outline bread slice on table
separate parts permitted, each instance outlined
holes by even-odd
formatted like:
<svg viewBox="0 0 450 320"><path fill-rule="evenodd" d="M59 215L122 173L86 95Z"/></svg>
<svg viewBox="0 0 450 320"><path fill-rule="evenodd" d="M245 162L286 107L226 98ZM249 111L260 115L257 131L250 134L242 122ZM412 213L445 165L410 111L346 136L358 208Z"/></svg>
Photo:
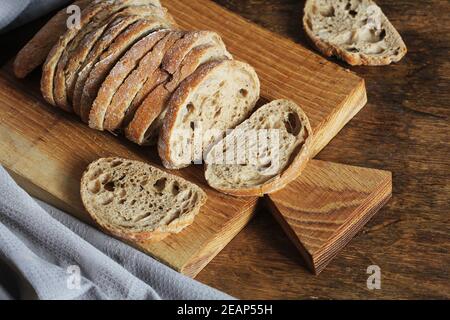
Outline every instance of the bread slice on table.
<svg viewBox="0 0 450 320"><path fill-rule="evenodd" d="M13 64L14 75L19 78L24 78L34 70L44 63L53 46L57 43L59 38L67 31L67 20L69 15L67 12L67 7L61 10L46 23L40 30L19 52L16 57ZM77 6L82 10L86 8L93 0L78 0L72 4Z"/></svg>
<svg viewBox="0 0 450 320"><path fill-rule="evenodd" d="M81 118L84 122L89 123L89 116L92 105L97 96L99 90L108 75L112 69L124 54L139 40L155 31L162 29L168 29L172 26L166 21L156 21L140 20L133 24L117 37L110 47L102 54L86 79L80 101Z"/></svg>
<svg viewBox="0 0 450 320"><path fill-rule="evenodd" d="M299 176L309 160L313 134L308 118L299 106L288 100L276 100L260 108L247 120L235 128L227 136L212 147L206 158L206 167L205 176L210 186L222 192L237 196L260 196L280 190Z"/></svg>
<svg viewBox="0 0 450 320"><path fill-rule="evenodd" d="M324 0L307 0L304 12L303 24L307 34L318 49L326 56L337 56L352 65L386 65L401 60L407 52L407 48L400 35L379 7L371 0L348 0L344 1Z"/></svg>
<svg viewBox="0 0 450 320"><path fill-rule="evenodd" d="M167 235L178 233L193 223L195 217L208 198L201 188L177 176L171 175L145 163L118 158L102 158L89 165L81 180L81 198L86 209L93 219L104 229L114 235L127 240L148 241L158 241L164 239Z"/></svg>
<svg viewBox="0 0 450 320"><path fill-rule="evenodd" d="M222 134L225 130L233 128L248 118L259 98L260 90L260 84L259 79L254 69L246 63L233 60L224 60L224 61L205 63L193 74L180 84L170 100L167 112L158 142L158 152L166 168L176 169L185 167L190 165L192 161L202 161L203 155L217 139L217 134ZM197 150L200 144L200 151Z"/></svg>
<svg viewBox="0 0 450 320"><path fill-rule="evenodd" d="M111 102L107 108L104 119L104 129L113 132L122 127L122 124L125 118L133 117L138 105L134 104L133 105L134 99L144 86L147 81L155 83L159 81L158 79L148 79L151 78L160 76L155 71L159 69L161 62L167 50L171 48L175 42L181 38L186 33L179 31L172 31L163 39L156 44L154 48L143 57L139 63L138 67L133 71L121 85L115 94Z"/></svg>
<svg viewBox="0 0 450 320"><path fill-rule="evenodd" d="M150 51L171 32L168 30L160 30L151 33L135 43L120 59L111 70L101 85L99 90L90 110L89 121L89 127L99 130L103 130L104 121L106 112L115 94L122 84L133 71L138 67L140 62L146 55Z"/></svg>
<svg viewBox="0 0 450 320"><path fill-rule="evenodd" d="M43 71L41 81L41 91L46 101L52 105L56 106L53 94L54 78L57 65L66 48L77 36L86 34L98 27L106 19L115 13L129 6L138 5L143 5L151 3L159 3L159 1L143 0L125 0L109 1L95 0L82 11L79 26L81 28L69 28L53 47L48 56L43 67Z"/></svg>
<svg viewBox="0 0 450 320"><path fill-rule="evenodd" d="M140 19L153 20L163 20L168 17L167 10L162 8L151 5L143 6L130 6L109 17L103 24L89 33L83 36L81 40L77 41L74 39L70 45L66 49L59 61L57 66L54 83L54 94L56 104L64 109L72 109L69 102L70 91L69 88L73 88L74 84L73 82L79 68L99 38L103 35L105 30L111 25L117 25L118 21L123 21L124 24L129 25Z"/></svg>
<svg viewBox="0 0 450 320"><path fill-rule="evenodd" d="M225 45L220 37L217 33L204 31L206 32L192 32L176 43L166 55L162 63L162 69L168 73L169 77L167 82L163 82L152 91L148 95L139 107L133 119L126 128L125 132L128 139L139 144L150 144L154 143L158 135L167 111L167 104L172 94L181 82L193 73L202 64L212 61L219 61L227 59L232 59L232 55L227 51ZM179 69L174 69L172 65L177 65ZM173 64L166 65L169 59ZM183 54L180 54L180 48L183 48ZM198 46L191 44L195 42ZM189 38L190 42L185 41Z"/></svg>

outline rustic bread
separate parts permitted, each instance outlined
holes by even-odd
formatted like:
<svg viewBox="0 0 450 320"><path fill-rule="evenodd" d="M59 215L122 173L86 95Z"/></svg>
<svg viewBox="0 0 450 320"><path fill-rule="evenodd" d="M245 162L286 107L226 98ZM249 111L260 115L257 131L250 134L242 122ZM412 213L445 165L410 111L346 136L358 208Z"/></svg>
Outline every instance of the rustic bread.
<svg viewBox="0 0 450 320"><path fill-rule="evenodd" d="M166 21L156 21L140 20L132 25L117 37L113 43L100 57L95 65L92 69L84 85L79 105L82 120L87 123L89 122L89 116L92 105L104 80L121 57L139 40L157 30L171 28L171 25Z"/></svg>
<svg viewBox="0 0 450 320"><path fill-rule="evenodd" d="M260 108L247 120L238 126L222 140L215 144L206 157L206 166L205 177L211 187L228 194L239 196L260 196L280 190L292 181L298 177L309 160L311 145L313 137L312 130L308 118L299 106L292 102L285 100L276 100Z"/></svg>
<svg viewBox="0 0 450 320"><path fill-rule="evenodd" d="M91 163L81 178L81 196L84 206L91 216L100 226L116 236L129 240L147 241L151 240L156 241L174 233L178 233L191 224L199 211L206 201L206 194L197 186L179 177L168 174L145 163L118 158L104 158Z"/></svg>
<svg viewBox="0 0 450 320"><path fill-rule="evenodd" d="M159 42L166 37L169 32L168 30L162 30L153 32L136 42L120 59L111 70L101 85L96 97L92 104L89 117L89 127L99 130L103 130L103 126L106 112L109 106L111 101L123 82L127 79L128 75L138 66L140 62L153 47Z"/></svg>
<svg viewBox="0 0 450 320"><path fill-rule="evenodd" d="M167 9L165 9L151 5L144 6L131 6L109 17L99 28L94 30L83 37L82 41L77 41L73 40L70 46L66 49L59 62L56 71L54 83L54 93L55 101L57 105L66 109L72 109L69 105L70 92L73 92L75 74L77 74L79 68L97 41L104 33L104 31L112 25L116 25L120 21L125 20L124 24L129 25L140 19L155 20L166 19L167 13Z"/></svg>
<svg viewBox="0 0 450 320"><path fill-rule="evenodd" d="M194 150L193 146L195 139L197 128L201 126L200 138L203 145L203 150L207 151L216 138L207 134L209 130L223 131L233 128L247 118L253 109L259 97L260 89L259 79L254 69L248 64L232 60L211 62L203 65L192 75L183 81L170 100L158 144L158 151L164 165L168 168L182 168L188 166L192 160L196 162L202 160L202 154L193 153L189 154L189 150Z"/></svg>
<svg viewBox="0 0 450 320"><path fill-rule="evenodd" d="M68 92L72 100L74 112L79 115L81 115L81 99L85 83L95 65L99 60L101 55L103 54L122 32L130 26L129 19L122 19L120 18L111 24L100 39L96 43L94 47L84 61L82 66L79 68L79 72L75 74L76 80L74 79L75 84L72 92Z"/></svg>
<svg viewBox="0 0 450 320"><path fill-rule="evenodd" d="M408 50L400 35L379 7L371 0L348 0L344 1L324 0L307 0L305 7L305 14L303 20L305 31L319 50L326 56L337 56L352 65L385 65L401 60Z"/></svg>
<svg viewBox="0 0 450 320"><path fill-rule="evenodd" d="M139 65L128 77L122 84L115 94L110 104L107 109L105 118L104 129L113 132L120 128L121 128L125 116L130 117L134 114L138 106L133 104L134 99L145 84L152 76L156 78L151 80L155 84L158 80L159 74L155 72L159 67L164 56L168 49L179 39L183 36L184 32L175 31L171 32L163 39L149 52L142 59L139 63Z"/></svg>
<svg viewBox="0 0 450 320"><path fill-rule="evenodd" d="M41 29L20 51L15 58L13 65L13 70L16 77L20 78L24 78L38 67L44 63L52 47L56 44L58 40L67 30L67 17L68 19L67 7L61 10L46 23ZM92 1L90 0L78 0L72 4L77 6L82 10L86 8Z"/></svg>
<svg viewBox="0 0 450 320"><path fill-rule="evenodd" d="M207 34L214 42L201 45L192 49L188 54L178 55L182 62L172 59L173 63L180 67L174 72L167 82L162 83L149 94L138 109L133 119L127 127L126 132L127 138L132 141L139 144L153 144L158 135L167 111L167 103L172 94L182 81L192 74L202 64L212 61L218 61L232 58L231 54L227 51L225 45L219 36L214 33ZM184 42L184 39L177 42Z"/></svg>
<svg viewBox="0 0 450 320"><path fill-rule="evenodd" d="M129 6L136 5L143 5L160 1L144 0L127 0L107 1L98 0L94 1L82 11L80 22L79 24L80 28L76 28L68 29L53 47L48 56L43 67L43 71L41 81L41 90L44 97L49 104L56 106L53 94L54 78L57 65L67 46L79 35L84 35L96 29L106 19L115 13Z"/></svg>

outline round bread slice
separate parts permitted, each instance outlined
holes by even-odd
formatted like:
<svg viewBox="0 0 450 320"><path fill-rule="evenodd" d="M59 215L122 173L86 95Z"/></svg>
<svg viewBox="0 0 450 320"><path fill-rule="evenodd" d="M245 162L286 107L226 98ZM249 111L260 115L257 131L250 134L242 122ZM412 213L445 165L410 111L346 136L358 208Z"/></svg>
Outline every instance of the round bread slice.
<svg viewBox="0 0 450 320"><path fill-rule="evenodd" d="M56 70L54 85L54 95L56 104L65 109L71 109L68 97L71 91L73 92L75 74L77 74L79 68L97 41L104 33L104 31L112 25L117 24L117 21L125 20L125 24L129 25L142 18L149 20L155 19L156 20L165 19L167 15L167 10L162 8L150 5L144 6L131 6L124 9L108 18L101 26L84 36L80 43L74 40L61 57Z"/></svg>
<svg viewBox="0 0 450 320"><path fill-rule="evenodd" d="M191 50L183 59L178 69L167 82L162 83L148 95L141 105L131 123L127 126L126 133L127 137L132 141L139 144L153 144L157 138L164 119L167 112L167 103L173 93L182 81L191 75L202 64L213 61L219 61L233 58L226 48L220 37L215 39L217 42L199 46Z"/></svg>
<svg viewBox="0 0 450 320"><path fill-rule="evenodd" d="M86 209L91 216L103 229L120 238L137 241L159 241L171 234L178 233L193 223L195 217L208 198L201 188L181 178L167 173L145 163L119 158L102 158L89 165L81 180L81 198Z"/></svg>
<svg viewBox="0 0 450 320"><path fill-rule="evenodd" d="M190 165L192 161L197 162L202 162L202 155L195 152L199 143L206 152L215 140L216 133L231 129L247 119L259 98L260 90L260 84L259 79L254 69L246 63L233 60L225 60L218 62L209 62L199 67L192 75L182 82L171 98L168 107L168 111L163 124L158 144L158 152L166 168L176 169L185 167ZM190 154L189 150L195 151ZM200 141L196 141L198 136Z"/></svg>
<svg viewBox="0 0 450 320"><path fill-rule="evenodd" d="M234 129L227 136L212 147L206 158L206 167L205 176L210 186L224 193L239 196L260 196L280 190L299 176L309 160L313 137L312 129L307 116L299 106L289 100L277 100L265 105L252 114L252 116Z"/></svg>
<svg viewBox="0 0 450 320"><path fill-rule="evenodd" d="M104 128L109 131L114 132L121 127L123 121L126 115L134 114L137 106L133 104L134 99L150 77L160 77L155 72L160 66L162 59L169 48L179 39L183 36L184 32L174 31L171 32L163 39L149 52L145 55L139 63L139 66L132 72L122 84L115 94L110 104L107 108L105 116ZM159 80L153 79L154 83Z"/></svg>
<svg viewBox="0 0 450 320"><path fill-rule="evenodd" d="M44 63L53 46L57 43L59 38L67 31L67 21L68 17L67 8L61 10L47 22L33 38L20 50L15 59L13 65L13 70L16 77L20 78L24 78L38 67ZM77 0L72 5L78 6L82 11L93 1L89 0Z"/></svg>
<svg viewBox="0 0 450 320"><path fill-rule="evenodd" d="M57 65L66 48L77 35L82 34L86 34L90 32L100 25L105 19L117 12L131 5L145 5L154 2L156 5L160 1L142 0L125 0L109 1L95 0L82 11L79 27L69 28L53 47L50 52L44 64L41 81L41 91L46 101L52 105L56 106L53 94L54 78ZM89 24L89 28L85 27Z"/></svg>
<svg viewBox="0 0 450 320"><path fill-rule="evenodd" d="M121 85L132 71L138 66L140 62L153 47L167 36L170 31L166 30L161 30L159 31L153 32L136 42L120 59L111 70L99 89L90 111L89 122L89 127L99 130L103 130L104 118L112 99Z"/></svg>
<svg viewBox="0 0 450 320"><path fill-rule="evenodd" d="M100 57L98 61L92 69L84 85L79 107L80 109L81 118L84 122L89 123L89 116L92 105L104 80L121 57L138 41L142 38L160 29L167 29L171 27L167 21L156 21L140 20L129 27L115 39L113 43Z"/></svg>
<svg viewBox="0 0 450 320"><path fill-rule="evenodd" d="M337 56L352 65L387 65L391 63L400 61L407 52L407 48L400 35L379 7L371 0L336 1L332 0L308 0L305 6L303 24L306 32L317 48L326 56Z"/></svg>

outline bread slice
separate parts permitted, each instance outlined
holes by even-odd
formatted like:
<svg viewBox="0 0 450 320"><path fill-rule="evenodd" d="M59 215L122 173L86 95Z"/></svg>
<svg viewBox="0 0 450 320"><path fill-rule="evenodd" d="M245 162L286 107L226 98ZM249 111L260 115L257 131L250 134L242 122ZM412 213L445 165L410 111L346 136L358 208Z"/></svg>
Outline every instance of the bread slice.
<svg viewBox="0 0 450 320"><path fill-rule="evenodd" d="M215 140L215 134L209 135L211 129L219 132L234 128L248 117L259 98L260 88L259 79L254 69L248 64L233 60L224 60L224 61L205 63L197 71L180 84L170 100L167 112L158 142L158 151L165 167L173 169L186 167L193 161L202 161L202 155L195 152L194 144L198 135L203 148L206 152Z"/></svg>
<svg viewBox="0 0 450 320"><path fill-rule="evenodd" d="M147 53L153 49L157 44L169 34L169 30L162 30L153 32L136 42L120 59L111 70L101 85L90 111L89 122L89 127L99 130L103 130L103 126L106 112L113 98L117 91L128 76L139 64L141 60L145 57Z"/></svg>
<svg viewBox="0 0 450 320"><path fill-rule="evenodd" d="M303 20L305 31L319 50L326 56L337 56L352 65L386 65L401 60L407 52L407 48L400 35L379 7L371 0L347 0L343 1L325 0L307 0L305 7L305 14Z"/></svg>
<svg viewBox="0 0 450 320"><path fill-rule="evenodd" d="M136 5L143 5L151 3L159 3L159 1L145 0L126 0L108 1L96 0L84 10L82 12L80 22L79 24L80 28L69 28L53 47L48 56L43 67L43 71L41 81L41 91L46 101L52 105L56 106L53 94L54 78L57 65L66 48L76 36L86 34L95 29L106 19L115 13L129 6Z"/></svg>
<svg viewBox="0 0 450 320"><path fill-rule="evenodd" d="M55 101L57 105L65 109L71 109L68 97L70 92L74 86L73 82L76 74L79 68L99 38L103 35L105 30L109 27L111 23L114 24L121 20L125 20L125 24L129 25L142 18L148 20L159 20L168 18L167 9L160 8L150 5L144 6L131 6L124 9L108 18L106 22L97 29L84 36L81 41L72 41L71 45L66 49L59 62L56 71L54 83L54 91Z"/></svg>
<svg viewBox="0 0 450 320"><path fill-rule="evenodd" d="M186 55L178 56L183 58L180 64L177 60L171 60L179 67L166 82L162 83L150 93L139 107L135 116L126 129L126 134L129 140L139 144L153 144L158 135L167 111L167 104L172 94L182 81L192 74L202 64L212 61L219 61L234 58L226 49L225 45L221 39L217 34L213 34L212 38L214 42L195 47Z"/></svg>
<svg viewBox="0 0 450 320"><path fill-rule="evenodd" d="M68 19L67 7L61 10L47 22L33 38L20 50L15 59L13 65L13 70L16 77L20 78L24 78L38 67L44 63L53 46L57 43L59 38L67 31L67 17ZM72 4L77 6L82 10L86 8L93 0L78 0Z"/></svg>
<svg viewBox="0 0 450 320"><path fill-rule="evenodd" d="M126 115L128 117L134 114L138 105L133 104L134 99L145 84L151 77L159 77L159 74L154 72L160 67L162 59L169 48L178 40L183 36L184 32L174 31L171 32L163 39L149 52L142 59L139 63L139 65L128 77L122 84L115 94L106 112L104 127L107 130L114 132L120 128ZM158 79L152 79L153 83L157 83Z"/></svg>
<svg viewBox="0 0 450 320"><path fill-rule="evenodd" d="M75 84L73 89L73 93L69 93L71 96L74 112L79 115L81 115L81 103L82 95L85 83L91 72L99 60L101 56L110 46L123 32L126 29L130 26L129 19L118 18L118 20L113 22L98 41L85 59L82 66L79 68L79 72L75 74L76 80L74 79Z"/></svg>
<svg viewBox="0 0 450 320"><path fill-rule="evenodd" d="M299 176L309 160L313 134L308 118L299 106L289 100L276 100L260 108L247 120L238 126L229 134L215 145L207 155L205 176L210 186L222 192L237 196L260 196L280 190Z"/></svg>
<svg viewBox="0 0 450 320"><path fill-rule="evenodd" d="M206 202L207 196L198 186L181 178L164 172L145 163L119 158L102 158L89 165L81 180L81 198L86 209L94 220L103 228L114 235L128 240L147 241L158 241L171 234L178 233L193 223L195 217Z"/></svg>
<svg viewBox="0 0 450 320"><path fill-rule="evenodd" d="M84 122L89 123L89 116L92 105L97 96L99 89L111 70L123 55L139 40L155 31L162 29L168 29L172 27L165 21L156 21L140 20L128 28L116 38L112 45L102 54L90 73L84 85L79 108L80 108L81 118Z"/></svg>

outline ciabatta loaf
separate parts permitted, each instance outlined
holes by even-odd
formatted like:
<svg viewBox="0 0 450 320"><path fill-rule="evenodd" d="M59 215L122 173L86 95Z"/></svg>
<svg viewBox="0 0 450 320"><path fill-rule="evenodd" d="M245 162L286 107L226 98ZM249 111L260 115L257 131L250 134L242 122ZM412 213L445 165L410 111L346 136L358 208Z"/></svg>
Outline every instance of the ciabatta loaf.
<svg viewBox="0 0 450 320"><path fill-rule="evenodd" d="M276 100L260 108L247 120L238 126L222 140L215 144L206 157L206 169L205 176L210 186L225 193L238 196L259 196L279 190L298 177L309 160L311 144L313 137L312 130L308 118L299 106L292 102L285 100Z"/></svg>
<svg viewBox="0 0 450 320"><path fill-rule="evenodd" d="M194 221L195 217L207 199L206 194L197 186L181 178L166 173L145 163L118 158L103 158L92 163L84 173L81 182L81 196L85 208L97 223L112 234L125 239L143 241L158 241L171 234L180 232Z"/></svg>
<svg viewBox="0 0 450 320"><path fill-rule="evenodd" d="M337 56L352 65L386 65L400 60L407 53L407 48L400 35L379 7L371 0L347 0L343 1L327 0L307 0L305 7L305 14L303 20L303 24L306 32L318 49L326 56Z"/></svg>
<svg viewBox="0 0 450 320"><path fill-rule="evenodd" d="M158 151L165 167L173 169L189 166L193 162L202 161L203 153L207 151L216 138L216 133L222 131L233 128L246 119L250 114L259 98L260 88L259 79L254 69L248 64L233 60L226 60L222 61L206 63L180 84L170 100L167 112L158 142ZM195 152L200 144L200 154ZM195 137L200 136L200 141Z"/></svg>
<svg viewBox="0 0 450 320"><path fill-rule="evenodd" d="M20 51L17 55L14 61L13 68L15 76L19 78L24 78L35 69L44 63L49 53L58 40L67 30L67 20L69 16L67 12L67 7L61 10L44 25L41 29ZM77 6L82 10L86 8L93 0L78 0L72 4Z"/></svg>

